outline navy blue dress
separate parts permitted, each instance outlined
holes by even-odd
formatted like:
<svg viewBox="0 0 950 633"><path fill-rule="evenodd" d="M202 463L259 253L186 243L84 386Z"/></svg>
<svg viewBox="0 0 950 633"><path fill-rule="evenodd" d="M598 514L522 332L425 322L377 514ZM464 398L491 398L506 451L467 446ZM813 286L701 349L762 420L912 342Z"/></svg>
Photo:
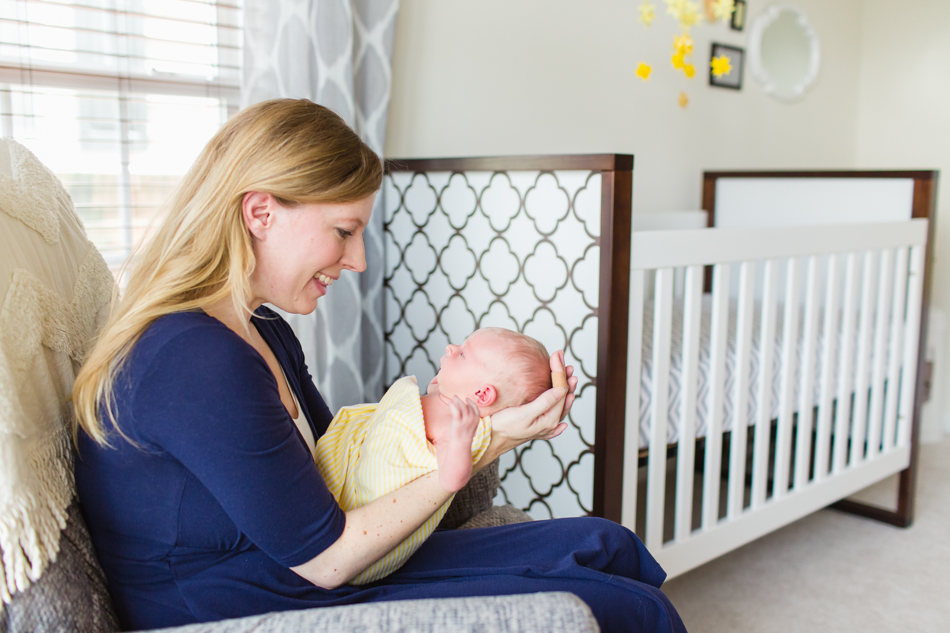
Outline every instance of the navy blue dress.
<svg viewBox="0 0 950 633"><path fill-rule="evenodd" d="M613 522L590 518L565 519L460 531L437 531L398 572L374 584L324 591L288 569L312 559L341 536L346 517L326 488L302 438L281 401L275 379L261 356L218 320L200 312L165 315L150 326L135 345L115 382L117 421L130 442L113 432L109 448L100 447L80 432L76 470L77 492L124 629L158 628L284 610L391 600L570 591L590 605L603 630L685 632L681 619L659 588L666 575L634 534ZM324 433L332 417L308 373L300 345L288 324L272 311L260 307L253 322L278 359L316 438Z"/></svg>

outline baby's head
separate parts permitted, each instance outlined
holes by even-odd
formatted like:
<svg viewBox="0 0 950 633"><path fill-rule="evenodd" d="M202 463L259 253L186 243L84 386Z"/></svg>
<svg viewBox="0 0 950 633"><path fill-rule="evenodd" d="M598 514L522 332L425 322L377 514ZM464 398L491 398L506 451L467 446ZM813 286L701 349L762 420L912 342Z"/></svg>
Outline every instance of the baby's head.
<svg viewBox="0 0 950 633"><path fill-rule="evenodd" d="M462 399L470 398L476 402L482 415L489 415L507 407L520 405L533 400L552 386L548 352L541 343L526 335L502 328L482 328L474 332L460 345L448 345L437 376L440 394L445 397L458 396Z"/></svg>

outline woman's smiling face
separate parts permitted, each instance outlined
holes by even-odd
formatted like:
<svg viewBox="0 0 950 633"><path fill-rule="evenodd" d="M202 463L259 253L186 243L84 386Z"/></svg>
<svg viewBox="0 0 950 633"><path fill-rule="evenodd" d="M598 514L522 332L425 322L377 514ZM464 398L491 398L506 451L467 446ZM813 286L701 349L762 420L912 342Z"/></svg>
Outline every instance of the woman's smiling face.
<svg viewBox="0 0 950 633"><path fill-rule="evenodd" d="M244 206L245 221L252 236L256 265L251 275L252 310L263 303L270 303L289 313L308 314L316 309L318 299L327 293L328 286L338 279L342 270L362 272L366 267L362 234L371 216L375 194L357 202L302 204L285 208L271 195L253 192L245 195Z"/></svg>

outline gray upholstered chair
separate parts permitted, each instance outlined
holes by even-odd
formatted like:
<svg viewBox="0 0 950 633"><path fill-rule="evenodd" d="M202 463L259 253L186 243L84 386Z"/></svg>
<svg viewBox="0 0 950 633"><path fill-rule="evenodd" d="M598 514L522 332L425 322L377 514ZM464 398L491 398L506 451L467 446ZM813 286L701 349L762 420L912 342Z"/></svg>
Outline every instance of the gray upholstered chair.
<svg viewBox="0 0 950 633"><path fill-rule="evenodd" d="M63 186L30 152L13 141L0 142L0 551L0 633L57 631L112 632L118 629L112 602L77 501L72 476L72 447L64 422L70 414L68 400L76 371L108 308L113 282L104 260L89 240ZM597 626L587 606L572 594L549 593L517 596L391 602L278 613L172 629L182 633L220 633L298 631L597 631ZM458 496L441 524L450 528L480 527L528 520L528 516L511 506L491 507L498 484L497 464L482 471Z"/></svg>

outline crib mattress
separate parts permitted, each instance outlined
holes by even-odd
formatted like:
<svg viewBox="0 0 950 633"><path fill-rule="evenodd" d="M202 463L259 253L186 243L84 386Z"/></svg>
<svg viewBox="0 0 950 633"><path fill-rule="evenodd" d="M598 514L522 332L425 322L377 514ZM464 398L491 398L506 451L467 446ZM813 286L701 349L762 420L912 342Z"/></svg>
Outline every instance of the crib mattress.
<svg viewBox="0 0 950 633"><path fill-rule="evenodd" d="M673 300L669 397L669 421L667 429L667 441L671 444L679 441L682 414L683 378L683 361L682 356L684 303L681 298ZM696 437L705 437L711 416L709 409L711 361L710 355L712 298L710 294L703 294L700 328L700 349L697 377L698 382L696 402ZM652 302L645 302L643 321L642 364L640 400L640 448L649 447L653 393L653 343L654 307ZM729 311L727 345L725 364L725 390L721 415L723 431L729 431L735 423L736 411L737 345L736 341L737 301L732 300ZM759 400L759 378L762 354L761 343L761 305L757 302L754 309L749 369L749 394L747 410L743 420L748 425L754 424ZM780 302L777 307L774 335L771 340L773 348L773 366L770 399L770 420L778 418L782 377L784 308ZM811 399L811 405L816 406L820 399L821 365L825 351L823 310L819 310ZM799 313L794 385L799 385L804 347L804 317ZM837 394L838 364L841 336L839 326L831 382L832 393ZM793 411L797 411L800 404L799 390L793 389ZM857 350L858 329L854 327L852 350Z"/></svg>

